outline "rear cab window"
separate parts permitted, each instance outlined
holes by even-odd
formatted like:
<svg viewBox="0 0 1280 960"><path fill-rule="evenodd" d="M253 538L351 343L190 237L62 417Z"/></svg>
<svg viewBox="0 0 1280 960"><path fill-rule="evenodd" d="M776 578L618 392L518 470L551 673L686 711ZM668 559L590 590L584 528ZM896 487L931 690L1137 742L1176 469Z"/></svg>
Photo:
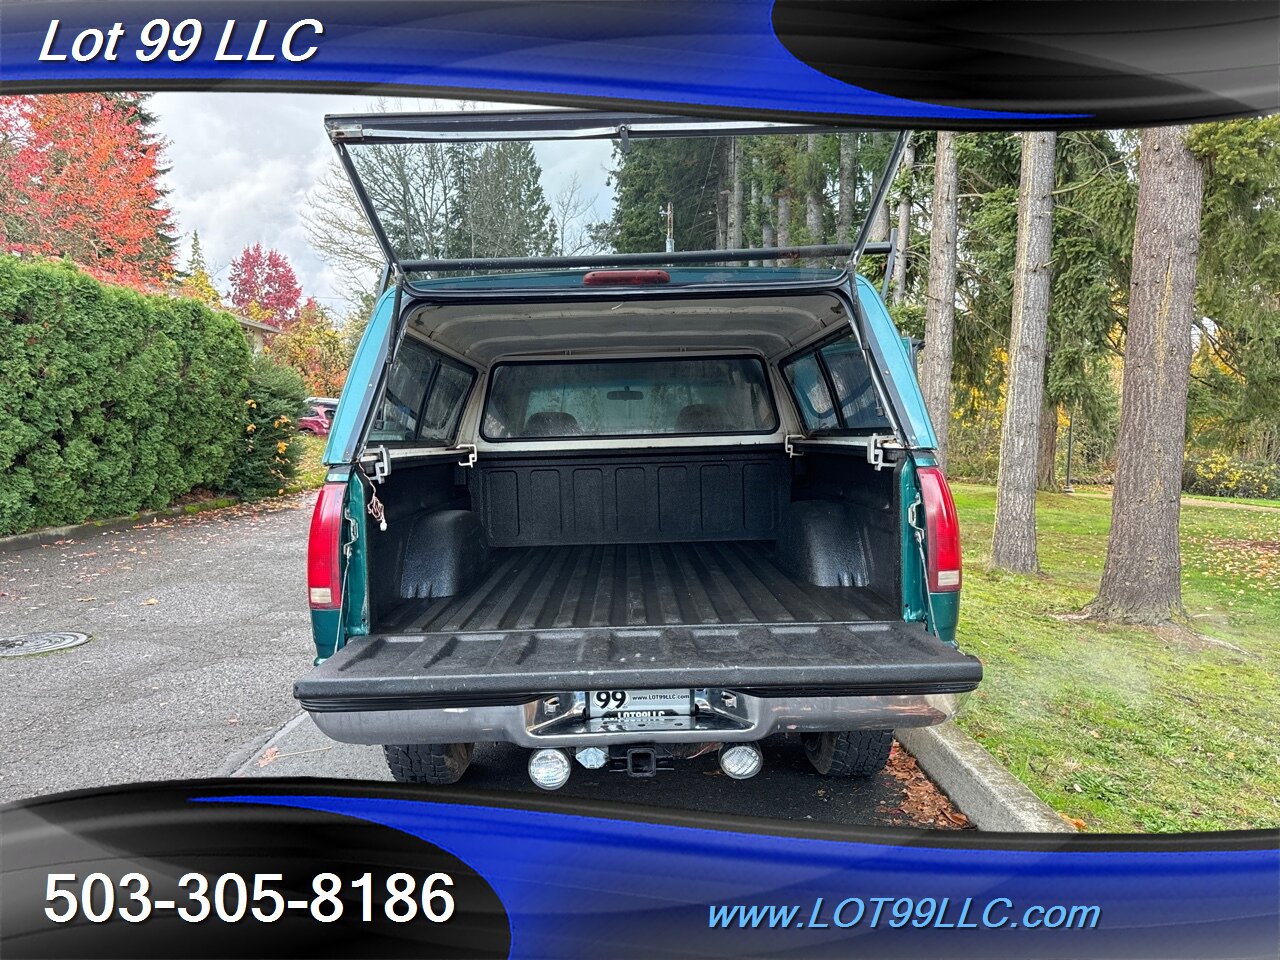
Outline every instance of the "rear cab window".
<svg viewBox="0 0 1280 960"><path fill-rule="evenodd" d="M489 441L537 439L773 434L779 422L762 361L757 357L717 357L713 358L659 358L620 360L497 363L493 368L482 424L482 435Z"/></svg>

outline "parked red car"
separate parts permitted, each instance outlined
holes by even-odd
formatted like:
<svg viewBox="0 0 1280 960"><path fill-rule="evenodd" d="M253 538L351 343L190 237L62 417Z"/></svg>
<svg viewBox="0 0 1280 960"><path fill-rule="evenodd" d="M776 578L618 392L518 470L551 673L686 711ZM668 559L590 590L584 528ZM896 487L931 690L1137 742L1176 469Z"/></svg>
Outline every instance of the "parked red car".
<svg viewBox="0 0 1280 960"><path fill-rule="evenodd" d="M313 398L306 399L306 411L299 419L297 424L299 432L306 432L319 436L325 436L329 434L334 414L338 401L331 398Z"/></svg>

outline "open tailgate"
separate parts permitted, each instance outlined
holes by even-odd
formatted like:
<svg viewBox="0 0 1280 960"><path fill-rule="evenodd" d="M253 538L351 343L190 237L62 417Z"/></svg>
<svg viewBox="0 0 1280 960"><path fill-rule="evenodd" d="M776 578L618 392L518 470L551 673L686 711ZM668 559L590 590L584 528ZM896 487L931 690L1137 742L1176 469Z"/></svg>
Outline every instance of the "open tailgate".
<svg viewBox="0 0 1280 960"><path fill-rule="evenodd" d="M342 650L296 682L294 695L310 712L395 710L522 702L557 691L635 688L726 688L762 695L875 695L957 693L975 689L982 677L981 662L940 641L915 622L858 622L807 624L754 624L738 626L637 627L370 636L352 639Z"/></svg>

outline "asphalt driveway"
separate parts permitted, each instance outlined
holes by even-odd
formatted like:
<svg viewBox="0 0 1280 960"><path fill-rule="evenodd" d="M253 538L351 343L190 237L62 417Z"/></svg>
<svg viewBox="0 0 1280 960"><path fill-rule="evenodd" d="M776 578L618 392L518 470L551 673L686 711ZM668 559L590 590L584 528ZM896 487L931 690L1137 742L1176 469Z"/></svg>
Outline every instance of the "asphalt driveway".
<svg viewBox="0 0 1280 960"><path fill-rule="evenodd" d="M43 631L72 631L90 634L91 642L73 649L43 655L0 658L0 801L121 782L213 776L250 740L260 741L298 713L290 691L292 678L309 666L313 654L305 605L304 547L312 495L164 520L45 546L0 552L0 637Z"/></svg>
<svg viewBox="0 0 1280 960"><path fill-rule="evenodd" d="M0 637L44 631L74 631L92 635L87 645L42 655L0 658L0 801L124 782L220 776L287 776L389 779L379 748L333 744L313 727L291 696L292 679L309 668L313 654L304 597L305 543L313 495L305 495L176 518L20 550L0 548ZM965 823L904 752L896 751L887 771L868 782L828 780L813 773L797 741L774 739L765 744L766 770L754 780L740 783L723 776L710 756L682 763L648 782L578 769L564 790L568 795L740 814L845 823L955 827ZM525 772L526 752L509 745L480 744L464 784L481 790L534 791Z"/></svg>

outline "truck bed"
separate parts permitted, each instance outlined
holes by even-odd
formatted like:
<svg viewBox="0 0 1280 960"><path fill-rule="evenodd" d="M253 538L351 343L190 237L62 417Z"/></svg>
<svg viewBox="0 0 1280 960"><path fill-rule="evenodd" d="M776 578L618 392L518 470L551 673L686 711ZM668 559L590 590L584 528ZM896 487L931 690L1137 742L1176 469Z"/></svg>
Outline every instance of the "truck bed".
<svg viewBox="0 0 1280 960"><path fill-rule="evenodd" d="M488 575L457 597L405 600L381 618L377 633L400 634L642 626L884 621L895 615L891 604L868 589L855 587L818 587L791 577L771 561L770 543L749 541L520 547L499 549Z"/></svg>
<svg viewBox="0 0 1280 960"><path fill-rule="evenodd" d="M311 712L392 710L518 702L553 691L627 688L724 687L775 697L799 690L835 695L950 694L974 689L981 677L981 664L930 634L922 624L901 621L891 604L862 587L816 587L788 576L770 560L769 544L753 541L509 548L500 552L488 575L458 596L405 602L383 619L369 637L357 637L295 685L295 695Z"/></svg>

